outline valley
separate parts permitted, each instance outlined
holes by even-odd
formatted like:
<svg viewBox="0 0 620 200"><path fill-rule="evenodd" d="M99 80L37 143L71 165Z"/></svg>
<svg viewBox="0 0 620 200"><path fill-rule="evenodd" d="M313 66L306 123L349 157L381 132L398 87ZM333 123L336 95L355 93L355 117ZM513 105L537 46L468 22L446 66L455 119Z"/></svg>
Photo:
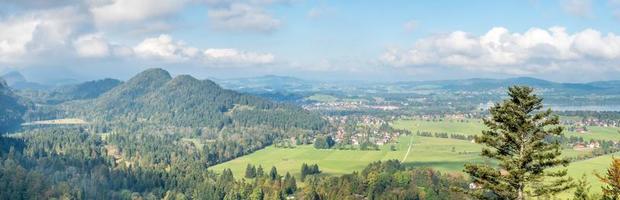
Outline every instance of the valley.
<svg viewBox="0 0 620 200"><path fill-rule="evenodd" d="M620 200L620 21L620 0L439 1L421 0L369 1L257 0L0 0L0 200Z"/></svg>
<svg viewBox="0 0 620 200"><path fill-rule="evenodd" d="M315 83L295 84L285 82L301 80L270 77L249 81L260 88L246 87L245 93L223 88L213 81L197 79L187 75L173 76L163 69L148 69L123 82L108 79L67 86L46 91L12 90L5 85L5 94L23 108L22 118L14 122L3 137L2 157L6 159L18 148L20 159L18 165L31 173L43 174L43 176L69 176L53 165L69 165L77 170L74 174L99 177L106 182L113 181L111 175L94 174L87 169L106 168L102 173L124 176L123 181L147 184L141 186L103 187L98 183L61 193L80 197L80 190L89 190L88 194L81 197L89 198L91 194L106 193L109 198L125 198L128 190L140 195L197 195L202 189L171 184L192 184L197 179L213 189L231 186L253 188L245 182L263 182L268 185L297 182L295 189L317 188L314 184L352 176L368 179L362 172L378 169L371 167L397 164L402 173L421 173L425 171L452 178L446 184L458 184L467 180L466 164L490 164L496 166L497 162L481 156L483 146L475 141L487 129L482 119L488 119L489 109L500 96L494 93L478 93L476 88L445 89L441 92L435 87L421 87L406 91L382 93L362 92L355 95L343 91L338 94L321 89L305 90ZM603 173L612 157L620 153L620 114L614 111L591 111L570 110L560 111L559 126L564 127L563 136L545 137L548 143L557 142L561 151L561 158L569 160L568 175L574 179L580 179L583 174ZM297 93L282 96L266 93L261 89L273 82L270 78L277 78L281 86ZM292 198L310 195L309 191L294 192L292 187L286 193L278 192L285 188L262 187L267 194ZM587 181L593 185L592 194L600 194L602 185L595 176L587 176ZM43 182L50 185L61 184L75 184L81 179L61 179L61 181ZM45 162L57 164L41 166L45 171L33 167L30 162ZM555 90L543 89L544 95L553 98ZM560 197L570 197L571 189L556 195ZM305 165L317 167L311 172L301 170ZM221 182L223 177L227 177L224 185L212 185L213 182ZM434 92L420 94L419 89L426 90L434 88ZM228 194L206 192L207 196ZM454 198L462 194L444 193ZM157 192L166 187L166 194ZM57 160L58 156L72 161ZM295 90L287 87L302 87Z"/></svg>

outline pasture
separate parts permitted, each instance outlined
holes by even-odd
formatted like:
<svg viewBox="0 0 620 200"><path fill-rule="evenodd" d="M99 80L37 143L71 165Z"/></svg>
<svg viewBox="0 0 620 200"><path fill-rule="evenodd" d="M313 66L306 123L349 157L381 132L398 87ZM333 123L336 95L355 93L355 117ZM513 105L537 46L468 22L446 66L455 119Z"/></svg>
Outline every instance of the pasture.
<svg viewBox="0 0 620 200"><path fill-rule="evenodd" d="M332 175L340 175L363 169L366 165L374 161L396 159L413 166L426 167L432 167L438 170L454 172L462 169L463 164L470 162L478 162L483 160L479 157L480 146L467 141L440 138L436 138L413 136L401 136L398 141L396 151L390 150L389 145L384 145L379 151L345 150L334 150L316 149L310 145L302 145L292 149L282 148L276 148L271 146L248 155L215 166L211 168L216 171L220 171L227 168L231 169L237 178L243 176L246 164L261 165L266 169L276 166L281 174L288 172L296 176L300 175L300 168L303 163L312 164L318 164L323 172ZM408 155L407 152L411 143L411 149Z"/></svg>
<svg viewBox="0 0 620 200"><path fill-rule="evenodd" d="M439 121L430 121L419 119L409 119L407 120L401 120L395 121L392 125L396 128L410 130L415 134L418 131L424 132L424 131L433 133L437 132L456 133L466 135L475 135L480 134L485 127L481 120L477 120L467 119L463 121L446 119ZM565 130L563 134L567 137L573 136L582 138L587 141L591 139L600 140L609 140L620 141L620 128L614 127L588 126L587 129L590 130L586 133L573 132Z"/></svg>
<svg viewBox="0 0 620 200"><path fill-rule="evenodd" d="M445 172L456 173L461 173L466 163L485 162L483 158L479 156L481 146L470 141L442 138L416 136L415 131L421 131L455 133L470 135L478 134L484 128L480 121L459 122L451 121L432 122L419 120L401 120L393 123L393 127L410 130L415 134L410 136L401 136L398 140L395 151L390 150L390 145L383 145L379 151L345 150L336 150L316 149L310 145L303 145L292 148L276 148L271 146L248 155L211 167L215 172L228 168L232 170L236 178L242 178L247 164L262 165L265 171L275 165L281 174L288 172L297 177L300 175L300 168L303 163L312 164L318 164L324 174L335 175L340 175L362 170L368 164L375 161L394 159L400 160L407 165L414 167L426 167ZM612 154L571 163L568 168L569 175L577 180L583 174L588 175L588 180L592 186L591 192L599 193L601 185L592 172L602 172L610 165ZM620 134L616 134L608 127L592 127L589 138L620 140ZM563 156L575 156L582 154L589 153L589 151L578 151L571 149L564 149ZM568 198L568 193L560 196ZM567 133L567 135L578 134L580 133ZM410 153L406 153L411 145ZM615 156L620 156L618 152Z"/></svg>

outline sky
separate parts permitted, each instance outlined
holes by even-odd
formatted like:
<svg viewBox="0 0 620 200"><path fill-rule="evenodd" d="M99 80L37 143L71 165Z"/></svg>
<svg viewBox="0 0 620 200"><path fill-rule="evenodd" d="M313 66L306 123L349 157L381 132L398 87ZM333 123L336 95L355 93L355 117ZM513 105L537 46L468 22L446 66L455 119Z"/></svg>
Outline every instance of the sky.
<svg viewBox="0 0 620 200"><path fill-rule="evenodd" d="M620 0L508 0L498 1L466 0L399 1L339 0L329 1L295 0L65 0L50 1L29 0L0 0L0 74L17 70L33 81L48 82L66 79L89 80L107 77L126 79L147 68L159 67L170 71L174 74L190 74L198 77L219 79L271 75L293 76L313 80L349 80L398 81L520 77L525 76L563 82L582 82L620 79Z"/></svg>

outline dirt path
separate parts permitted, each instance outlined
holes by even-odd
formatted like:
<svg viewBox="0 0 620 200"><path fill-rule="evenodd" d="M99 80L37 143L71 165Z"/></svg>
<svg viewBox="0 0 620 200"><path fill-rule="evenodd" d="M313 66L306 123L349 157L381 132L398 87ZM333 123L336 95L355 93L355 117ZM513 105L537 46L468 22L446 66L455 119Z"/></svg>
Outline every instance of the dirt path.
<svg viewBox="0 0 620 200"><path fill-rule="evenodd" d="M402 164L404 161L405 161L409 154L413 144L413 137L412 135L408 149L406 153L401 161Z"/></svg>

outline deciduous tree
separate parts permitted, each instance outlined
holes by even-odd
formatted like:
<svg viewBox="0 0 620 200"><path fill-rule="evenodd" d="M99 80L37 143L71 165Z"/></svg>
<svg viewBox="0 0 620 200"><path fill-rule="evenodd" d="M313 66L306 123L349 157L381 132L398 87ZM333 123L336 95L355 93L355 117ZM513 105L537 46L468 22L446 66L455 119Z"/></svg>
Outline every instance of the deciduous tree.
<svg viewBox="0 0 620 200"><path fill-rule="evenodd" d="M604 185L602 188L603 194L604 199L619 199L620 197L620 159L616 158L613 158L612 162L605 175L596 174L596 175Z"/></svg>

